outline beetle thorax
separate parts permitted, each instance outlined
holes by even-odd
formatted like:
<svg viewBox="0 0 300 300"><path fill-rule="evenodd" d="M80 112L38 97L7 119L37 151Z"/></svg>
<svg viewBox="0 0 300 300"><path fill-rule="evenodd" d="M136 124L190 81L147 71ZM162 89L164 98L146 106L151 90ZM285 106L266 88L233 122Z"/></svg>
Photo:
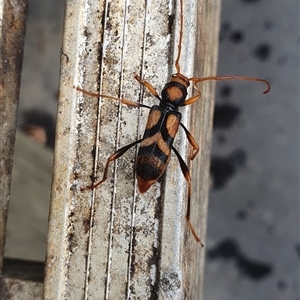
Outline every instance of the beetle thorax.
<svg viewBox="0 0 300 300"><path fill-rule="evenodd" d="M173 74L170 80L164 87L161 94L162 94L162 103L167 106L169 106L169 105L174 107L174 109L179 107L182 106L186 98L187 94L187 89L189 85L189 81L188 78L183 75L179 73L175 73L177 74Z"/></svg>

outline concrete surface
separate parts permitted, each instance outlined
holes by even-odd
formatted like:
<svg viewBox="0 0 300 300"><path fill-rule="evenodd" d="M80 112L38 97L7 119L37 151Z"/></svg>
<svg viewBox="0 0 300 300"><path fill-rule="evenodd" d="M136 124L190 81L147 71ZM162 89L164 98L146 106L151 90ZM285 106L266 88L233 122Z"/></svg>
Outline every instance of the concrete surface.
<svg viewBox="0 0 300 300"><path fill-rule="evenodd" d="M235 82L222 82L218 84L215 120L215 129L211 171L213 183L210 199L207 240L206 244L207 258L204 296L205 300L299 299L299 259L300 255L299 232L299 0L224 0L223 4L220 41L219 75L240 75L260 77L268 79L273 87L268 95L261 94L266 87L260 83L239 81ZM63 2L56 0L51 2L32 0L30 4L20 108L20 124L26 121L26 115L37 109L55 118L63 12ZM21 220L16 213L23 198L18 196L18 190L25 181L21 180L21 185L17 184L12 192L12 198L6 252L6 256L42 260L45 250L46 221L39 222L41 213L35 210L42 204L42 215L46 218L48 201L30 197L28 204L22 206L22 215L29 215L31 225L20 225ZM36 224L38 231L29 226ZM51 127L51 123L41 125Z"/></svg>
<svg viewBox="0 0 300 300"><path fill-rule="evenodd" d="M272 86L270 93L266 95L261 94L266 87L259 83L247 82L220 82L217 89L214 139L211 168L214 185L210 195L207 244L207 254L204 300L234 300L299 299L299 258L300 254L299 233L299 1L265 0L249 1L225 0L222 7L222 22L218 75L240 75L260 77L268 79Z"/></svg>

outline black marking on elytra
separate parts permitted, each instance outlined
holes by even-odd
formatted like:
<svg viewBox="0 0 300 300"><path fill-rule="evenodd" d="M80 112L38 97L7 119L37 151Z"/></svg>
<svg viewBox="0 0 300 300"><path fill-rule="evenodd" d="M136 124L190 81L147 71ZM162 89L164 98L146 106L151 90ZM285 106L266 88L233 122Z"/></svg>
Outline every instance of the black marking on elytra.
<svg viewBox="0 0 300 300"><path fill-rule="evenodd" d="M140 147L138 152L138 156L143 157L141 156L153 155L157 158L158 158L164 163L166 163L168 160L168 155L167 155L159 148L157 144L150 144L152 145Z"/></svg>

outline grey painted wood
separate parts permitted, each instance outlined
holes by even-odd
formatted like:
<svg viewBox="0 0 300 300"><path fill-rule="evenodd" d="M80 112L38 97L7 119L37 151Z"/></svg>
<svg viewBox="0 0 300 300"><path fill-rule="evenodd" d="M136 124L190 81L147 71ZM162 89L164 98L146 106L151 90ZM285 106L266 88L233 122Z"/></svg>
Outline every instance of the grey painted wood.
<svg viewBox="0 0 300 300"><path fill-rule="evenodd" d="M171 63L176 55L172 50L177 49L178 27L178 10L160 1L134 3L130 5L120 0L112 3L98 2L67 2L59 101L53 186L47 260L46 264L45 299L74 298L86 298L121 299L136 298L147 299L154 295L160 298L182 299L186 293L198 300L200 296L202 276L198 269L203 270L204 252L189 233L185 220L186 184L175 157L171 159L163 186L158 183L142 196L136 191L133 167L136 148L132 149L110 167L107 181L94 191L81 191L80 189L91 183L89 176L93 173L101 178L106 159L116 149L135 140L142 134L147 112L129 108L105 98L99 100L82 94L75 90L76 85L93 92L99 90L104 94L125 98L151 105L155 101L133 78L133 73L139 73L160 91L174 69ZM182 72L188 76L212 75L215 71L216 63L219 1L212 2L200 1L197 8L195 1L184 4L185 23L181 62ZM192 221L203 240L205 235L205 219L207 204L209 154L210 147L213 94L213 84L208 84L202 91L204 99L192 108L185 109L183 121L186 125L191 124L193 134L200 143L201 153L193 164L192 173L197 183L193 185ZM182 132L177 138L175 145L186 160L189 147ZM168 19L176 11L175 39L169 32Z"/></svg>
<svg viewBox="0 0 300 300"><path fill-rule="evenodd" d="M123 106L104 98L100 102L95 98L84 96L75 90L76 86L114 96L119 96L149 104L153 103L153 97L141 92L141 86L131 78L134 72L140 74L159 90L174 70L168 61L173 61L172 49L177 47L177 43L169 32L168 15L179 11L157 1L130 5L115 1L109 5L98 1L90 5L80 2L67 2L60 89L55 157L48 250L46 265L45 299L74 298L86 298L121 299L136 298L147 299L154 295L163 298L182 299L186 293L200 298L202 276L197 272L203 269L203 251L188 232L184 217L185 213L186 185L175 157L171 159L164 184L158 183L145 194L136 193L133 165L136 148L129 151L110 168L108 180L99 188L93 191L83 191L79 189L91 183L89 177L94 168L96 176L102 176L104 162L115 149L135 140L141 135L147 113ZM207 18L212 11L218 17L219 2L215 1L214 5L206 6L204 2L199 3L198 11L195 2L185 3L184 8L186 16L184 26L183 53L181 59L182 72L190 76L210 75L215 66L217 31L214 18ZM203 90L204 100L192 109L185 109L183 123L188 124L196 120L198 125L192 126L193 134L200 139L201 153L191 172L201 182L193 187L192 220L200 234L204 237L208 182L208 167L211 129L212 99L211 92L213 84ZM180 133L175 144L186 159L188 146L184 137ZM211 40L211 27L208 37L207 24L197 28L197 15L214 24L214 36ZM196 42L204 43L197 52L199 56L195 59ZM96 160L91 155L95 148ZM172 283L172 278L176 278L176 284ZM194 72L195 60L198 66ZM199 37L199 29L203 30Z"/></svg>

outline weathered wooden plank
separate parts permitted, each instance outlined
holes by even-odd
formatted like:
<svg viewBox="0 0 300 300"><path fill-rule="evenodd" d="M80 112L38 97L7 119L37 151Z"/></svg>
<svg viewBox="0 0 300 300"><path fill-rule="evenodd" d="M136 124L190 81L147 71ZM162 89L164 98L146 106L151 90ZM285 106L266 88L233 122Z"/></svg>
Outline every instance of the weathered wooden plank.
<svg viewBox="0 0 300 300"><path fill-rule="evenodd" d="M198 87L201 89L202 97L198 104L191 109L191 130L199 143L200 149L200 154L197 161L193 161L192 167L193 189L194 206L193 211L192 220L195 220L195 227L201 229L201 237L205 243L208 202L208 196L210 185L209 171L212 134L212 126L214 106L215 90L215 82L207 81ZM195 64L194 74L199 77L212 76L217 73L217 66L220 20L221 1L218 0L214 1L206 0L204 1L198 1L197 6L197 32L195 46ZM186 278L188 278L187 291L188 299L202 299L205 257L205 249L202 250L193 243L188 243L185 255Z"/></svg>
<svg viewBox="0 0 300 300"><path fill-rule="evenodd" d="M79 86L90 91L99 91L103 94L122 97L150 105L157 103L133 78L133 72L142 76L160 91L174 70L173 63L177 50L179 9L172 6L173 1L163 2L158 0L148 1L137 0L133 3L124 1L99 1L67 1L61 72L52 198L44 295L44 299L174 299L200 299L204 258L204 251L195 241L189 231L185 220L186 204L186 184L176 159L172 156L164 181L156 184L145 194L137 193L133 168L136 148L130 150L109 169L108 180L94 191L81 191L82 187L91 184L90 175L101 177L107 157L118 148L136 140L141 136L148 111L129 108L106 98L99 100L79 93L75 88ZM220 0L210 1L199 0L184 2L184 31L181 61L181 70L187 77L215 75ZM192 222L203 241L205 232L208 186L208 172L213 110L213 82L202 88L202 101L183 110L183 122L192 132L202 150L192 164L193 185L192 204ZM175 145L186 161L190 149L184 133L179 132Z"/></svg>
<svg viewBox="0 0 300 300"><path fill-rule="evenodd" d="M12 259L5 258L3 265L3 272L0 285L0 299L11 300L25 299L28 300L35 300L42 299L43 288L43 284L44 264L41 262L28 261Z"/></svg>
<svg viewBox="0 0 300 300"><path fill-rule="evenodd" d="M12 1L5 1L1 0L0 3L0 273L2 269L2 264L5 242L7 215L10 196L11 177L14 151L15 136L17 120L17 112L22 64L23 54L24 38L25 34L28 0Z"/></svg>
<svg viewBox="0 0 300 300"><path fill-rule="evenodd" d="M10 206L7 224L7 236L5 250L5 256L10 257L43 261L45 258L47 238L48 218L49 213L50 193L52 170L53 152L49 149L37 144L30 138L17 130L15 147Z"/></svg>

